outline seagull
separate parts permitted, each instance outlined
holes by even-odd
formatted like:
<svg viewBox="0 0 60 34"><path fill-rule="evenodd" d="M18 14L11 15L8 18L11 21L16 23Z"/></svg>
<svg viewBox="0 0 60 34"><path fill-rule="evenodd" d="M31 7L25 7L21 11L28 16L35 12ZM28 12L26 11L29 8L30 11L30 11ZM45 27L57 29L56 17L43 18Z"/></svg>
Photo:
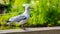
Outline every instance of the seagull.
<svg viewBox="0 0 60 34"><path fill-rule="evenodd" d="M26 8L25 9L24 13L21 14L17 16L11 17L7 22L7 24L10 24L15 22L21 25L22 25L22 27L23 29L23 25L26 23L27 23L28 19L29 21L30 15L30 11L29 13L30 7L30 5L28 4L24 4L26 5L22 5Z"/></svg>

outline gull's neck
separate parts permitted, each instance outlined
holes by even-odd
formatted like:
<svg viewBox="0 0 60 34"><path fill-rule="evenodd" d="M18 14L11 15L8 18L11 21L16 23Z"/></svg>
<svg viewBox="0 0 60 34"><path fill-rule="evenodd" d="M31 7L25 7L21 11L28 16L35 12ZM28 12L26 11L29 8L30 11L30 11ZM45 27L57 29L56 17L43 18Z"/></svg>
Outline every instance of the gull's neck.
<svg viewBox="0 0 60 34"><path fill-rule="evenodd" d="M22 14L29 14L29 8L27 7L25 7L25 12Z"/></svg>

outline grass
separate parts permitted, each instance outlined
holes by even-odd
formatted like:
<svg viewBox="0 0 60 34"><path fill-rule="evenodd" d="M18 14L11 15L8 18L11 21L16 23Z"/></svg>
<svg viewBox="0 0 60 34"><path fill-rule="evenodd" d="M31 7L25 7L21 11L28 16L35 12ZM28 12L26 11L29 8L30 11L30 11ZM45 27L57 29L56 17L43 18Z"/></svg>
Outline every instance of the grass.
<svg viewBox="0 0 60 34"><path fill-rule="evenodd" d="M10 0L12 1L7 1L6 3L6 0L4 4L8 6L10 8L7 8L7 13L1 16L0 17L0 23L3 25L7 23L5 21L9 19L9 18L20 14L23 13L24 9L22 6L23 3L27 3L31 4L32 9L33 8L30 12L30 18L27 24L25 25L30 26L60 26L60 0ZM16 23L16 25L17 25L17 24Z"/></svg>

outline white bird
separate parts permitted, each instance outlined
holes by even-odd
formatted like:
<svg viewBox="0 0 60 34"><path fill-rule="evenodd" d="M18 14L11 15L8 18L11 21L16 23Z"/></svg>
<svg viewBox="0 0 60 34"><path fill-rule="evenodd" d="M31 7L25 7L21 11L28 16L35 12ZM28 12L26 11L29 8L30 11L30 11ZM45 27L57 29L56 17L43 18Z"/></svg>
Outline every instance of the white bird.
<svg viewBox="0 0 60 34"><path fill-rule="evenodd" d="M26 4L27 5L22 5L25 6L25 12L24 13L17 16L12 17L7 21L7 25L8 24L16 22L22 25L26 23L30 17L30 11L29 13L30 5Z"/></svg>

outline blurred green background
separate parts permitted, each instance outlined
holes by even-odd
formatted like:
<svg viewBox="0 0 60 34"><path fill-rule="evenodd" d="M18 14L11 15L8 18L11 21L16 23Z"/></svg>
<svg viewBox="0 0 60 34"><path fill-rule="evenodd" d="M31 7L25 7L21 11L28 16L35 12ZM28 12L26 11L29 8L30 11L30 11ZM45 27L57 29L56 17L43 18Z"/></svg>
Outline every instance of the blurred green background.
<svg viewBox="0 0 60 34"><path fill-rule="evenodd" d="M8 7L6 11L6 13L4 13L4 14L0 16L0 24L3 25L7 23L5 21L9 19L9 18L20 14L24 12L24 9L22 5L23 4L27 3L32 5L30 6L34 9L30 10L30 18L27 24L25 25L27 26L31 26L29 27L34 26L38 26L36 27L41 26L45 26L43 27L48 26L60 26L60 0L1 0L0 3L7 6ZM15 26L18 25L17 23Z"/></svg>

